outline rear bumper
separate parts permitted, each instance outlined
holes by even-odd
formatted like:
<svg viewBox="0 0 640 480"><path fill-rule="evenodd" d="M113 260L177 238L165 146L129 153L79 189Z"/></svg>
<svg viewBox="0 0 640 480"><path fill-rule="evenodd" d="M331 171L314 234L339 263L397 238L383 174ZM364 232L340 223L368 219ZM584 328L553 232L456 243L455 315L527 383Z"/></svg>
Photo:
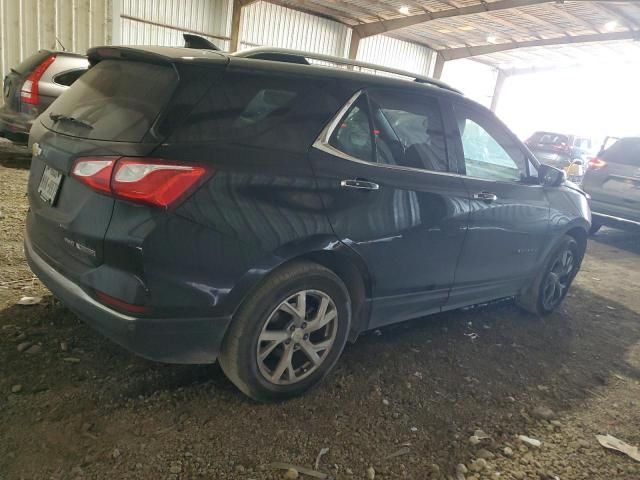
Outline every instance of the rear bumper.
<svg viewBox="0 0 640 480"><path fill-rule="evenodd" d="M213 363L219 353L224 335L230 322L230 317L206 318L136 318L115 311L98 302L90 296L79 286L57 271L35 252L27 233L25 237L25 253L30 268L58 299L87 323L117 344L142 357L159 362L189 364Z"/></svg>
<svg viewBox="0 0 640 480"><path fill-rule="evenodd" d="M10 110L5 106L0 109L0 136L4 136L11 139L21 136L28 136L32 125L36 117L23 113Z"/></svg>

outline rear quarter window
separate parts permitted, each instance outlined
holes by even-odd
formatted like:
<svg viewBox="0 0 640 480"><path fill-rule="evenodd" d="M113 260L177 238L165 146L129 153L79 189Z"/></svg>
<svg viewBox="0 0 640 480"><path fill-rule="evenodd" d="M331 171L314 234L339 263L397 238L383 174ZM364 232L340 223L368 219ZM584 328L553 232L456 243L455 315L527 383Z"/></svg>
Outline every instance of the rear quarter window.
<svg viewBox="0 0 640 480"><path fill-rule="evenodd" d="M170 142L222 142L241 143L247 145L299 150L308 148L318 134L327 120L338 107L336 100L323 90L322 80L255 73L227 73L214 84L196 105L184 122L177 126L170 137Z"/></svg>
<svg viewBox="0 0 640 480"><path fill-rule="evenodd" d="M68 135L91 139L132 142L139 142L149 130L159 113L168 102L178 82L178 77L174 69L169 66L119 60L103 60L83 74L76 82L53 103L42 116L44 125L54 131ZM69 117L76 121L68 121ZM61 119L56 121L52 117Z"/></svg>

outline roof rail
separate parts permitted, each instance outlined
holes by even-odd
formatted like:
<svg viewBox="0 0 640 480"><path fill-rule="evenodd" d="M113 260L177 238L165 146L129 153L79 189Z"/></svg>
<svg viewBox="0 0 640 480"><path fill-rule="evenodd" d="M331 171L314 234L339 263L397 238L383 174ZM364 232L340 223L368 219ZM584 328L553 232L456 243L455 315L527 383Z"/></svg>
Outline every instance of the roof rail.
<svg viewBox="0 0 640 480"><path fill-rule="evenodd" d="M293 63L300 64L309 64L308 59L342 65L383 72L403 77L410 78L417 82L432 85L461 94L461 92L445 83L427 76L416 74L398 69L375 64L328 55L302 51L281 48L263 47L259 47L241 51L231 54L231 56Z"/></svg>

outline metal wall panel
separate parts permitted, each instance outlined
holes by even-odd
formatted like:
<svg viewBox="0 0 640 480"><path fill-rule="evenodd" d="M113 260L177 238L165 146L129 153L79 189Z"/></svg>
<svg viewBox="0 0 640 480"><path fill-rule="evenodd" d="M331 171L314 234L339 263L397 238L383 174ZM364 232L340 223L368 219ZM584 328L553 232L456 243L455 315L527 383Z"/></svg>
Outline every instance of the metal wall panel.
<svg viewBox="0 0 640 480"><path fill-rule="evenodd" d="M261 46L268 46L294 49L338 56L346 56L347 42L350 38L350 29L341 23L262 1L243 8L240 35L240 49Z"/></svg>
<svg viewBox="0 0 640 480"><path fill-rule="evenodd" d="M418 74L429 75L431 70L432 57L434 52L430 49L424 46L381 35L376 36L368 37L360 41L357 58L359 60L395 68Z"/></svg>
<svg viewBox="0 0 640 480"><path fill-rule="evenodd" d="M122 0L120 13L121 19L121 34L120 43L124 45L151 45L180 46L184 45L182 34L186 32L205 36L222 49L227 50L229 42L232 0Z"/></svg>
<svg viewBox="0 0 640 480"><path fill-rule="evenodd" d="M62 44L68 51L84 52L91 46L102 45L111 43L111 22L112 0L0 0L0 82L4 77L9 69L40 49L61 49Z"/></svg>

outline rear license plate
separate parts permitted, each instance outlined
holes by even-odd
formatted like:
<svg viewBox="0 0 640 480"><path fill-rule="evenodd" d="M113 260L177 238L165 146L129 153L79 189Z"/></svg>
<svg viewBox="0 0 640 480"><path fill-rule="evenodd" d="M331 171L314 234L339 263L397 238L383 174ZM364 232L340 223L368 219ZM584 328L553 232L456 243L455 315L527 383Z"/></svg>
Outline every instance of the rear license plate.
<svg viewBox="0 0 640 480"><path fill-rule="evenodd" d="M43 201L53 206L56 201L62 179L62 174L56 170L46 165L38 188L38 192Z"/></svg>

